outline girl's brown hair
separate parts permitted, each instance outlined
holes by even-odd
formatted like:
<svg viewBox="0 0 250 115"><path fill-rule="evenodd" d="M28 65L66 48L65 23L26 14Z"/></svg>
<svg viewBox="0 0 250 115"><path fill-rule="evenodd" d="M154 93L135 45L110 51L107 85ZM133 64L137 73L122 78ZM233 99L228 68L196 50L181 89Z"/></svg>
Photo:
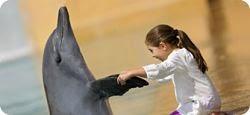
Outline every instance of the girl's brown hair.
<svg viewBox="0 0 250 115"><path fill-rule="evenodd" d="M207 64L206 63L200 52L200 51L184 31L175 29L168 25L158 25L150 30L147 35L146 37L145 44L148 45L152 46L157 47L159 46L160 42L168 43L178 48L185 48L190 52L191 52L195 59L197 63L200 70L204 73L208 70Z"/></svg>

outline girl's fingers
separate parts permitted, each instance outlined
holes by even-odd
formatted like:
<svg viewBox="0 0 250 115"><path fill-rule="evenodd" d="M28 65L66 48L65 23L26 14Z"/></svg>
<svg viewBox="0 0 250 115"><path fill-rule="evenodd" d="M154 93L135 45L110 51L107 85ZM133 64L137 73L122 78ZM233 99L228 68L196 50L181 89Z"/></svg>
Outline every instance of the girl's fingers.
<svg viewBox="0 0 250 115"><path fill-rule="evenodd" d="M120 79L119 81L120 77L118 77L117 80L117 84L120 84Z"/></svg>
<svg viewBox="0 0 250 115"><path fill-rule="evenodd" d="M125 80L124 80L119 76L117 79L117 83L121 85L125 85L126 84Z"/></svg>
<svg viewBox="0 0 250 115"><path fill-rule="evenodd" d="M122 77L118 77L117 79L117 83L121 85L122 85L122 81L124 81L120 78Z"/></svg>

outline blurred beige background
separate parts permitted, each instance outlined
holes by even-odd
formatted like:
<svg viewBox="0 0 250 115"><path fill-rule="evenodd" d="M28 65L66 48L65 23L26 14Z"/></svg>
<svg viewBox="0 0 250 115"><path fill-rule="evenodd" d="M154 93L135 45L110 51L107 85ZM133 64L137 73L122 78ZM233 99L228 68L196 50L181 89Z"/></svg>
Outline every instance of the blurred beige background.
<svg viewBox="0 0 250 115"><path fill-rule="evenodd" d="M83 0L35 0L22 0L20 3L20 8L26 29L34 48L37 59L37 67L41 68L43 51L45 43L51 32L56 27L57 13L60 6L66 5L69 11L71 23L76 37L86 61L90 69L97 79L111 74L118 73L126 69L140 66L152 63L159 63L151 57L144 44L144 40L147 32L153 27L159 24L168 24L178 29L184 30L190 36L193 41L200 49L209 66L209 74L219 92L223 102L222 109L226 111L250 105L250 82L249 78L250 62L250 51L249 53L250 45L249 33L250 27L250 9L245 3L240 0L135 0L93 0L89 1ZM154 81L150 81L150 86L140 89L135 89L121 97L114 97L110 98L110 102L112 110L115 115L166 115L177 107L174 94L172 83L158 83ZM38 76L41 78L41 72Z"/></svg>

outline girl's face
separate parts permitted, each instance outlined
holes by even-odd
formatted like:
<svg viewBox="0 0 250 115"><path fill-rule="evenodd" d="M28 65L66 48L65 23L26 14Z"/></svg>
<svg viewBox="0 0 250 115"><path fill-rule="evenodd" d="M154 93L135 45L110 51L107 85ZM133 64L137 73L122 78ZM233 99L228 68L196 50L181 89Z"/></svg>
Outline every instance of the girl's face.
<svg viewBox="0 0 250 115"><path fill-rule="evenodd" d="M171 44L161 42L158 47L148 45L147 47L150 52L151 52L153 57L160 60L161 61L162 61L166 60L168 56L172 51L174 49L169 45Z"/></svg>

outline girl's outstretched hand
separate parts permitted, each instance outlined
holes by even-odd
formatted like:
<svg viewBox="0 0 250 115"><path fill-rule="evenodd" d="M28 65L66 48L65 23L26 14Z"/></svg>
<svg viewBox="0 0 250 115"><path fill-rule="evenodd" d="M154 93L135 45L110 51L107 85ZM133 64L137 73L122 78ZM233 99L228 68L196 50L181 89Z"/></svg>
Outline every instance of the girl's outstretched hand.
<svg viewBox="0 0 250 115"><path fill-rule="evenodd" d="M132 69L125 71L121 72L117 79L117 83L122 85L126 84L126 81L132 77L137 76L143 77L146 78L146 74L145 70L141 67L133 69Z"/></svg>
<svg viewBox="0 0 250 115"><path fill-rule="evenodd" d="M117 83L123 85L125 85L127 80L130 79L131 76L128 71L125 71L121 72L117 79Z"/></svg>

